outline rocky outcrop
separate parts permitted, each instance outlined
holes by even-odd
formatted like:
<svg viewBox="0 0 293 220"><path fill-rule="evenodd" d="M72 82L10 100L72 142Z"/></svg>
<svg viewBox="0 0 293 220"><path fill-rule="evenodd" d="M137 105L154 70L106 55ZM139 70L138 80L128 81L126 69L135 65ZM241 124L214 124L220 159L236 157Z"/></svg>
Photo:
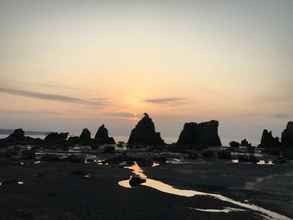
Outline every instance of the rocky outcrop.
<svg viewBox="0 0 293 220"><path fill-rule="evenodd" d="M286 129L282 132L282 145L286 147L291 146L293 146L293 121L289 121L291 122L288 122Z"/></svg>
<svg viewBox="0 0 293 220"><path fill-rule="evenodd" d="M272 132L273 131L267 131L269 130L265 129L262 134L261 142L259 146L265 148L271 148L280 147L281 145L281 144L278 137L273 137Z"/></svg>
<svg viewBox="0 0 293 220"><path fill-rule="evenodd" d="M49 148L55 149L60 148L61 148L65 147L67 138L69 134L70 133L60 133L54 132L47 135L44 140L44 147Z"/></svg>
<svg viewBox="0 0 293 220"><path fill-rule="evenodd" d="M76 136L72 136L70 137L69 137L66 143L66 146L69 147L73 147L80 144L80 137Z"/></svg>
<svg viewBox="0 0 293 220"><path fill-rule="evenodd" d="M181 133L177 142L178 145L189 146L204 146L202 147L211 146L220 146L222 145L218 133L219 122L214 120L212 121L200 123L199 124L194 122L188 123L185 124L182 132Z"/></svg>
<svg viewBox="0 0 293 220"><path fill-rule="evenodd" d="M229 143L230 147L235 148L239 148L240 144L240 143L236 141L232 141Z"/></svg>
<svg viewBox="0 0 293 220"><path fill-rule="evenodd" d="M79 142L79 144L83 146L86 145L90 145L91 143L91 133L86 127L82 132L79 139L80 139Z"/></svg>
<svg viewBox="0 0 293 220"><path fill-rule="evenodd" d="M131 132L128 142L129 147L140 146L148 146L146 145L152 146L165 145L164 141L161 137L159 132L156 132L154 123L147 113L145 113L143 118L139 121L135 127Z"/></svg>
<svg viewBox="0 0 293 220"><path fill-rule="evenodd" d="M25 136L25 131L24 133L23 129L17 129L6 138L0 140L0 147L6 147L16 145L40 145L42 142L42 140L38 138L34 138L27 136Z"/></svg>
<svg viewBox="0 0 293 220"><path fill-rule="evenodd" d="M109 137L108 131L106 127L103 124L98 130L95 136L95 140L94 141L96 146L98 146L106 144L115 144L115 141L113 137Z"/></svg>
<svg viewBox="0 0 293 220"><path fill-rule="evenodd" d="M25 141L25 131L24 133L23 129L16 129L16 130L6 138L9 140L19 141L22 142L20 141Z"/></svg>
<svg viewBox="0 0 293 220"><path fill-rule="evenodd" d="M243 139L240 144L240 146L247 147L251 147L251 143L249 143L247 139Z"/></svg>

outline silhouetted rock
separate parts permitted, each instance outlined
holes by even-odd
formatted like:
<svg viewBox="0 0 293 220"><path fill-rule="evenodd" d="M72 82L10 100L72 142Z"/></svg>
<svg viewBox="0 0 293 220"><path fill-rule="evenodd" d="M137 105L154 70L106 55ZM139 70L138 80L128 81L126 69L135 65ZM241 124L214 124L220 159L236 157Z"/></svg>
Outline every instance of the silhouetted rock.
<svg viewBox="0 0 293 220"><path fill-rule="evenodd" d="M230 145L230 147L234 148L238 148L240 145L240 143L236 141L231 141L229 145Z"/></svg>
<svg viewBox="0 0 293 220"><path fill-rule="evenodd" d="M23 129L16 129L15 131L6 138L0 140L0 146L2 147L6 147L16 145L40 145L42 142L42 140L38 138L35 138L37 139L31 137L25 136L25 131L24 133Z"/></svg>
<svg viewBox="0 0 293 220"><path fill-rule="evenodd" d="M278 137L273 137L272 132L273 131L268 131L266 128L263 132L261 140L260 147L269 148L280 147L281 145L281 144Z"/></svg>
<svg viewBox="0 0 293 220"><path fill-rule="evenodd" d="M251 145L248 141L247 139L243 139L240 144L240 146L247 147L251 147Z"/></svg>
<svg viewBox="0 0 293 220"><path fill-rule="evenodd" d="M47 135L44 140L44 147L56 149L57 148L61 148L65 147L67 138L68 137L68 133L60 133L54 132Z"/></svg>
<svg viewBox="0 0 293 220"><path fill-rule="evenodd" d="M80 142L80 137L76 136L72 136L74 137L69 137L66 143L67 146L69 147L73 147L79 144Z"/></svg>
<svg viewBox="0 0 293 220"><path fill-rule="evenodd" d="M81 132L79 144L82 145L90 145L91 141L91 135L90 131L86 128L84 130L83 128L82 134Z"/></svg>
<svg viewBox="0 0 293 220"><path fill-rule="evenodd" d="M153 146L164 145L164 141L161 137L159 132L156 132L154 123L147 113L145 113L143 118L137 123L136 127L132 130L128 141L128 145L131 147L132 146L146 146L148 145Z"/></svg>
<svg viewBox="0 0 293 220"><path fill-rule="evenodd" d="M7 137L8 140L23 141L25 140L25 134L23 130L24 129L16 129L14 132Z"/></svg>
<svg viewBox="0 0 293 220"><path fill-rule="evenodd" d="M288 122L286 129L282 132L282 145L287 147L289 146L293 146L293 121L289 121L291 122Z"/></svg>
<svg viewBox="0 0 293 220"><path fill-rule="evenodd" d="M185 124L182 132L181 133L177 142L178 145L189 146L222 146L221 141L218 134L218 129L219 123L220 122L212 120L214 121L204 122L199 124L194 122L188 123Z"/></svg>
<svg viewBox="0 0 293 220"><path fill-rule="evenodd" d="M95 144L98 146L106 144L115 144L115 141L113 137L109 137L109 136L107 128L106 129L104 125L102 125L98 130L95 136Z"/></svg>

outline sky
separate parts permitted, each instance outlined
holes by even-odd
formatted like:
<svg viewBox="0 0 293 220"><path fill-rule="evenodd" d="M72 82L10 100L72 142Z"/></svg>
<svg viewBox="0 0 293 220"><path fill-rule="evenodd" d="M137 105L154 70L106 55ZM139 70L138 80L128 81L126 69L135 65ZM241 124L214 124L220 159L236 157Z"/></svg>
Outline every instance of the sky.
<svg viewBox="0 0 293 220"><path fill-rule="evenodd" d="M21 127L27 130L56 131L68 131L75 135L80 133L81 129L87 127L94 133L101 124L105 124L113 137L128 136L131 130L144 112L148 112L155 122L157 129L166 140L176 140L185 122L200 122L214 119L220 122L219 132L224 143L245 138L253 143L258 144L263 128L272 129L275 136L279 136L288 121L293 120L293 95L292 91L293 79L293 0L250 0L180 0L137 1L131 0L58 0L43 1L37 0L0 0L0 128L16 128Z"/></svg>

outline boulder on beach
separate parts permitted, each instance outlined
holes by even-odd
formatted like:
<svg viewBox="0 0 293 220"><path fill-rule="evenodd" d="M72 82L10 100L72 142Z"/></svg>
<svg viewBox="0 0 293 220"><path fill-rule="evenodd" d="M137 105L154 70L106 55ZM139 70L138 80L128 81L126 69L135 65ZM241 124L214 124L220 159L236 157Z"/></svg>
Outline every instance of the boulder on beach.
<svg viewBox="0 0 293 220"><path fill-rule="evenodd" d="M86 128L84 129L83 130L79 138L79 144L83 146L86 145L90 145L91 143L91 132Z"/></svg>
<svg viewBox="0 0 293 220"><path fill-rule="evenodd" d="M282 132L282 145L286 147L291 146L293 146L293 121L289 121L291 122L288 122L286 129Z"/></svg>
<svg viewBox="0 0 293 220"><path fill-rule="evenodd" d="M281 145L281 144L278 137L273 137L272 132L273 131L267 131L269 130L265 129L262 134L261 142L259 146L265 148L273 148L280 147Z"/></svg>
<svg viewBox="0 0 293 220"><path fill-rule="evenodd" d="M115 144L115 142L114 138L109 136L107 128L103 125L97 130L97 132L95 136L95 140L94 140L96 145L99 146L107 144Z"/></svg>
<svg viewBox="0 0 293 220"><path fill-rule="evenodd" d="M177 142L178 145L189 146L205 146L203 147L212 146L222 146L221 141L219 136L218 133L219 122L214 120L212 120L212 121L200 123L199 124L194 122L186 123L181 133Z"/></svg>
<svg viewBox="0 0 293 220"><path fill-rule="evenodd" d="M147 145L151 146L155 146L164 145L165 143L163 139L161 137L160 133L155 131L155 125L153 121L146 112L145 114L144 112L144 117L139 121L135 127L131 132L128 142L129 147L138 146L147 146Z"/></svg>

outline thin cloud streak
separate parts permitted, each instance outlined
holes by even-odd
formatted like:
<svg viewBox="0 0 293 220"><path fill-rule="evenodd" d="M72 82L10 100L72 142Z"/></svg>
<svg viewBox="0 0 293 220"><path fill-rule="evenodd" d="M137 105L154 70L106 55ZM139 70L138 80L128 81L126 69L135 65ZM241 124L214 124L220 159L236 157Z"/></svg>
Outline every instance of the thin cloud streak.
<svg viewBox="0 0 293 220"><path fill-rule="evenodd" d="M110 112L108 113L107 113L104 115L113 117L126 118L135 118L138 116L130 112Z"/></svg>
<svg viewBox="0 0 293 220"><path fill-rule="evenodd" d="M40 99L45 100L62 102L75 104L79 104L97 106L103 105L106 103L105 100L106 99L100 99L93 101L83 99L69 96L60 95L56 94L42 93L31 91L14 89L6 88L0 88L0 93L5 93L11 95L26 97Z"/></svg>
<svg viewBox="0 0 293 220"><path fill-rule="evenodd" d="M277 113L272 115L273 118L282 119L286 119L290 118L290 114L284 113Z"/></svg>
<svg viewBox="0 0 293 220"><path fill-rule="evenodd" d="M172 104L185 103L183 102L187 100L185 98L173 97L168 97L166 98L159 98L147 99L143 100L144 102L154 104L161 104L163 105L168 104Z"/></svg>

